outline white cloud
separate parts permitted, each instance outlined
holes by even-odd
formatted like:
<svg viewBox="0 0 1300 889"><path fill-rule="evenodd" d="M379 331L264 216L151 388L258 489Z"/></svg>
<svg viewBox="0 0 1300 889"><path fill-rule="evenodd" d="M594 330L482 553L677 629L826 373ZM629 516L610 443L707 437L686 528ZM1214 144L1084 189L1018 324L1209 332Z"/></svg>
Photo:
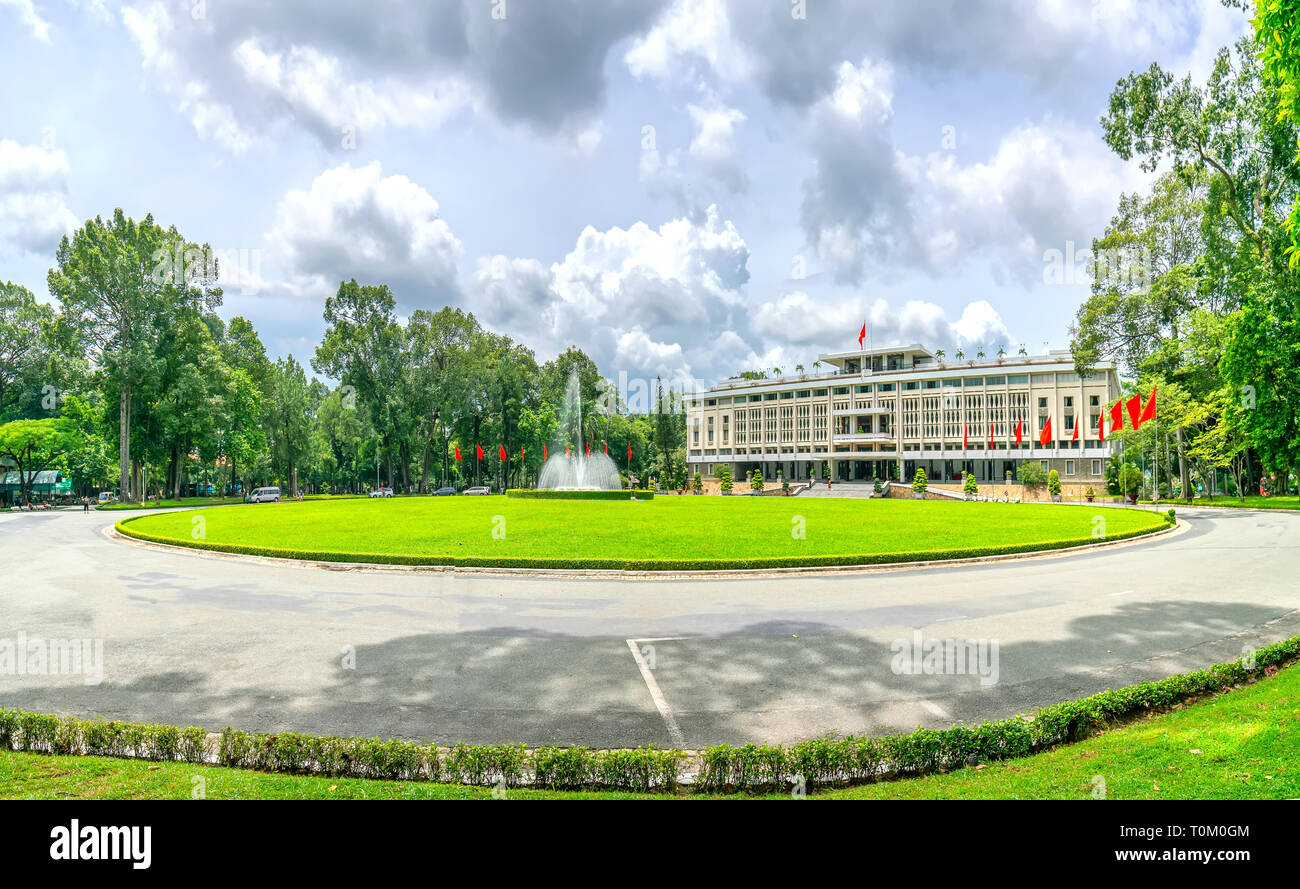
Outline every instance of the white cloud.
<svg viewBox="0 0 1300 889"><path fill-rule="evenodd" d="M50 24L41 18L34 5L32 0L0 0L0 7L6 7L14 9L18 18L30 31L33 37L42 42L50 43Z"/></svg>
<svg viewBox="0 0 1300 889"><path fill-rule="evenodd" d="M388 283L400 302L418 306L455 296L457 265L463 246L440 215L438 203L426 190L403 175L384 176L379 162L355 168L347 163L317 175L308 191L294 190L285 194L278 204L273 228L267 238L269 259L294 276L293 288L310 296L335 289L339 281L354 277L364 282Z"/></svg>
<svg viewBox="0 0 1300 889"><path fill-rule="evenodd" d="M533 260L495 256L478 260L467 307L481 314L485 322L534 346L542 357L556 354L571 343L581 344L607 374L685 376L696 361L712 370L713 356L696 351L712 334L729 326L730 315L744 307L743 289L748 280L748 248L734 226L710 206L701 224L680 217L653 228L640 221L626 229L615 227L602 232L588 225L579 235L572 251L548 268Z"/></svg>
<svg viewBox="0 0 1300 889"><path fill-rule="evenodd" d="M61 237L77 228L77 218L67 206L69 165L65 153L60 150L48 151L35 146L25 146L11 140L0 140L0 250L7 246L35 254L52 254Z"/></svg>
<svg viewBox="0 0 1300 889"><path fill-rule="evenodd" d="M897 308L882 298L872 298L862 294L815 297L803 291L788 291L756 306L751 314L754 332L769 348L803 356L799 359L809 364L814 354L848 350L856 347L857 335L865 321L873 347L919 343L931 348L978 347L994 348L1011 343L1010 334L998 313L986 300L968 302L958 320L952 321L941 306L927 300L909 300Z"/></svg>

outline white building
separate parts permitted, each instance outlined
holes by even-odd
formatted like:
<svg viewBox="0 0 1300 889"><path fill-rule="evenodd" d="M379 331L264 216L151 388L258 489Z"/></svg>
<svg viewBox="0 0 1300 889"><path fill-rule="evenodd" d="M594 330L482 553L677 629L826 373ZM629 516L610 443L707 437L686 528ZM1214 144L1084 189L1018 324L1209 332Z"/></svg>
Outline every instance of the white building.
<svg viewBox="0 0 1300 889"><path fill-rule="evenodd" d="M980 482L1004 482L1023 460L1035 460L1059 472L1062 483L1101 481L1114 444L1098 440L1098 426L1105 410L1123 394L1113 363L1103 363L1081 380L1069 351L1054 351L1044 355L955 360L915 345L826 354L818 361L828 369L776 378L727 380L687 400L687 461L704 476L716 476L721 464L729 464L734 479L758 468L769 482L779 466L786 481L820 477L824 461L835 481L911 480L919 465L933 482L959 482L963 472L973 473ZM1051 435L1046 446L1040 445L1040 432L1050 418ZM1017 422L1021 429L1021 443L1014 441Z"/></svg>

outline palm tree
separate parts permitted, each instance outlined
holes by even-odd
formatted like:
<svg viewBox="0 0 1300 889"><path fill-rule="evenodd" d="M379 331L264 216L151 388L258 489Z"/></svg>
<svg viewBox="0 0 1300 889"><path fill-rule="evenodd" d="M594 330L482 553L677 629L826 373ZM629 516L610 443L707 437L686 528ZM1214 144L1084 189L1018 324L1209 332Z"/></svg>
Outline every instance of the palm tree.
<svg viewBox="0 0 1300 889"><path fill-rule="evenodd" d="M998 361L999 366L1003 363L1006 353L1005 348L1000 344L997 351Z"/></svg>
<svg viewBox="0 0 1300 889"><path fill-rule="evenodd" d="M965 359L965 354L963 350L959 349L955 351L955 356L959 361Z"/></svg>
<svg viewBox="0 0 1300 889"><path fill-rule="evenodd" d="M938 349L935 353L935 356L938 360L941 367L945 366L946 351L942 349Z"/></svg>
<svg viewBox="0 0 1300 889"><path fill-rule="evenodd" d="M796 365L796 371L800 374L801 378L805 376L805 366L801 363Z"/></svg>
<svg viewBox="0 0 1300 889"><path fill-rule="evenodd" d="M1019 356L1024 357L1028 356L1027 350L1022 343L1018 351Z"/></svg>
<svg viewBox="0 0 1300 889"><path fill-rule="evenodd" d="M782 374L782 369L779 367L774 367L773 372L775 376L780 377Z"/></svg>

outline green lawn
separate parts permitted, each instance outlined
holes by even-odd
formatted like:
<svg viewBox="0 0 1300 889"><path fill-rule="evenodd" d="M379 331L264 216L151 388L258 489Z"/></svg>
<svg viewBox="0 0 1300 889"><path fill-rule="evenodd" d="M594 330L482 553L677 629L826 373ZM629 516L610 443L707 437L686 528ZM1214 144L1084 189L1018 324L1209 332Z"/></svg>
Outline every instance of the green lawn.
<svg viewBox="0 0 1300 889"><path fill-rule="evenodd" d="M649 502L541 501L496 497L425 497L254 505L143 516L124 520L118 527L131 536L206 548L303 558L426 564L624 568L745 567L810 564L854 564L1025 551L1093 542L1094 517L1103 516L1108 539L1117 539L1165 527L1164 516L1150 511L1100 507L874 499L661 497Z"/></svg>
<svg viewBox="0 0 1300 889"><path fill-rule="evenodd" d="M1108 799L1279 799L1300 797L1300 667L1293 666L1251 685L1136 722L1071 745L1064 745L1036 755L925 777L812 793L811 799L964 799L993 798L1090 799L1103 780ZM0 798L190 798L200 775L206 798L491 799L491 789L441 784L279 775L214 767L90 757L51 756L3 751L0 755ZM634 794L603 792L569 793L512 788L508 798L634 798Z"/></svg>
<svg viewBox="0 0 1300 889"><path fill-rule="evenodd" d="M115 511L168 508L213 506L233 504L239 504L243 502L241 497L217 497L190 497L175 499L147 500L143 505L131 503L116 503L98 506L99 510Z"/></svg>
<svg viewBox="0 0 1300 889"><path fill-rule="evenodd" d="M1161 500L1159 505L1177 508L1182 506L1195 507L1212 507L1266 509L1300 509L1300 496L1279 496L1261 497L1257 495L1250 495L1241 500L1231 496L1219 496L1211 500L1203 498L1195 499L1189 504L1179 500ZM1140 501L1145 504L1149 504L1153 501Z"/></svg>

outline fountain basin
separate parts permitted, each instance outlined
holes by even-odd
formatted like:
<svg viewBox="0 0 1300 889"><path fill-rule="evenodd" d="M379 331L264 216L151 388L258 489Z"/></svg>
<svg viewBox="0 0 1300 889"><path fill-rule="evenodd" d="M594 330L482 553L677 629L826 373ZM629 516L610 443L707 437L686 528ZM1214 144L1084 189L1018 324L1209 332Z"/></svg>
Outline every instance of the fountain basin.
<svg viewBox="0 0 1300 889"><path fill-rule="evenodd" d="M574 500L611 500L646 501L654 498L654 492L645 490L627 489L614 490L587 488L571 488L557 489L511 489L506 491L507 498L524 499Z"/></svg>

